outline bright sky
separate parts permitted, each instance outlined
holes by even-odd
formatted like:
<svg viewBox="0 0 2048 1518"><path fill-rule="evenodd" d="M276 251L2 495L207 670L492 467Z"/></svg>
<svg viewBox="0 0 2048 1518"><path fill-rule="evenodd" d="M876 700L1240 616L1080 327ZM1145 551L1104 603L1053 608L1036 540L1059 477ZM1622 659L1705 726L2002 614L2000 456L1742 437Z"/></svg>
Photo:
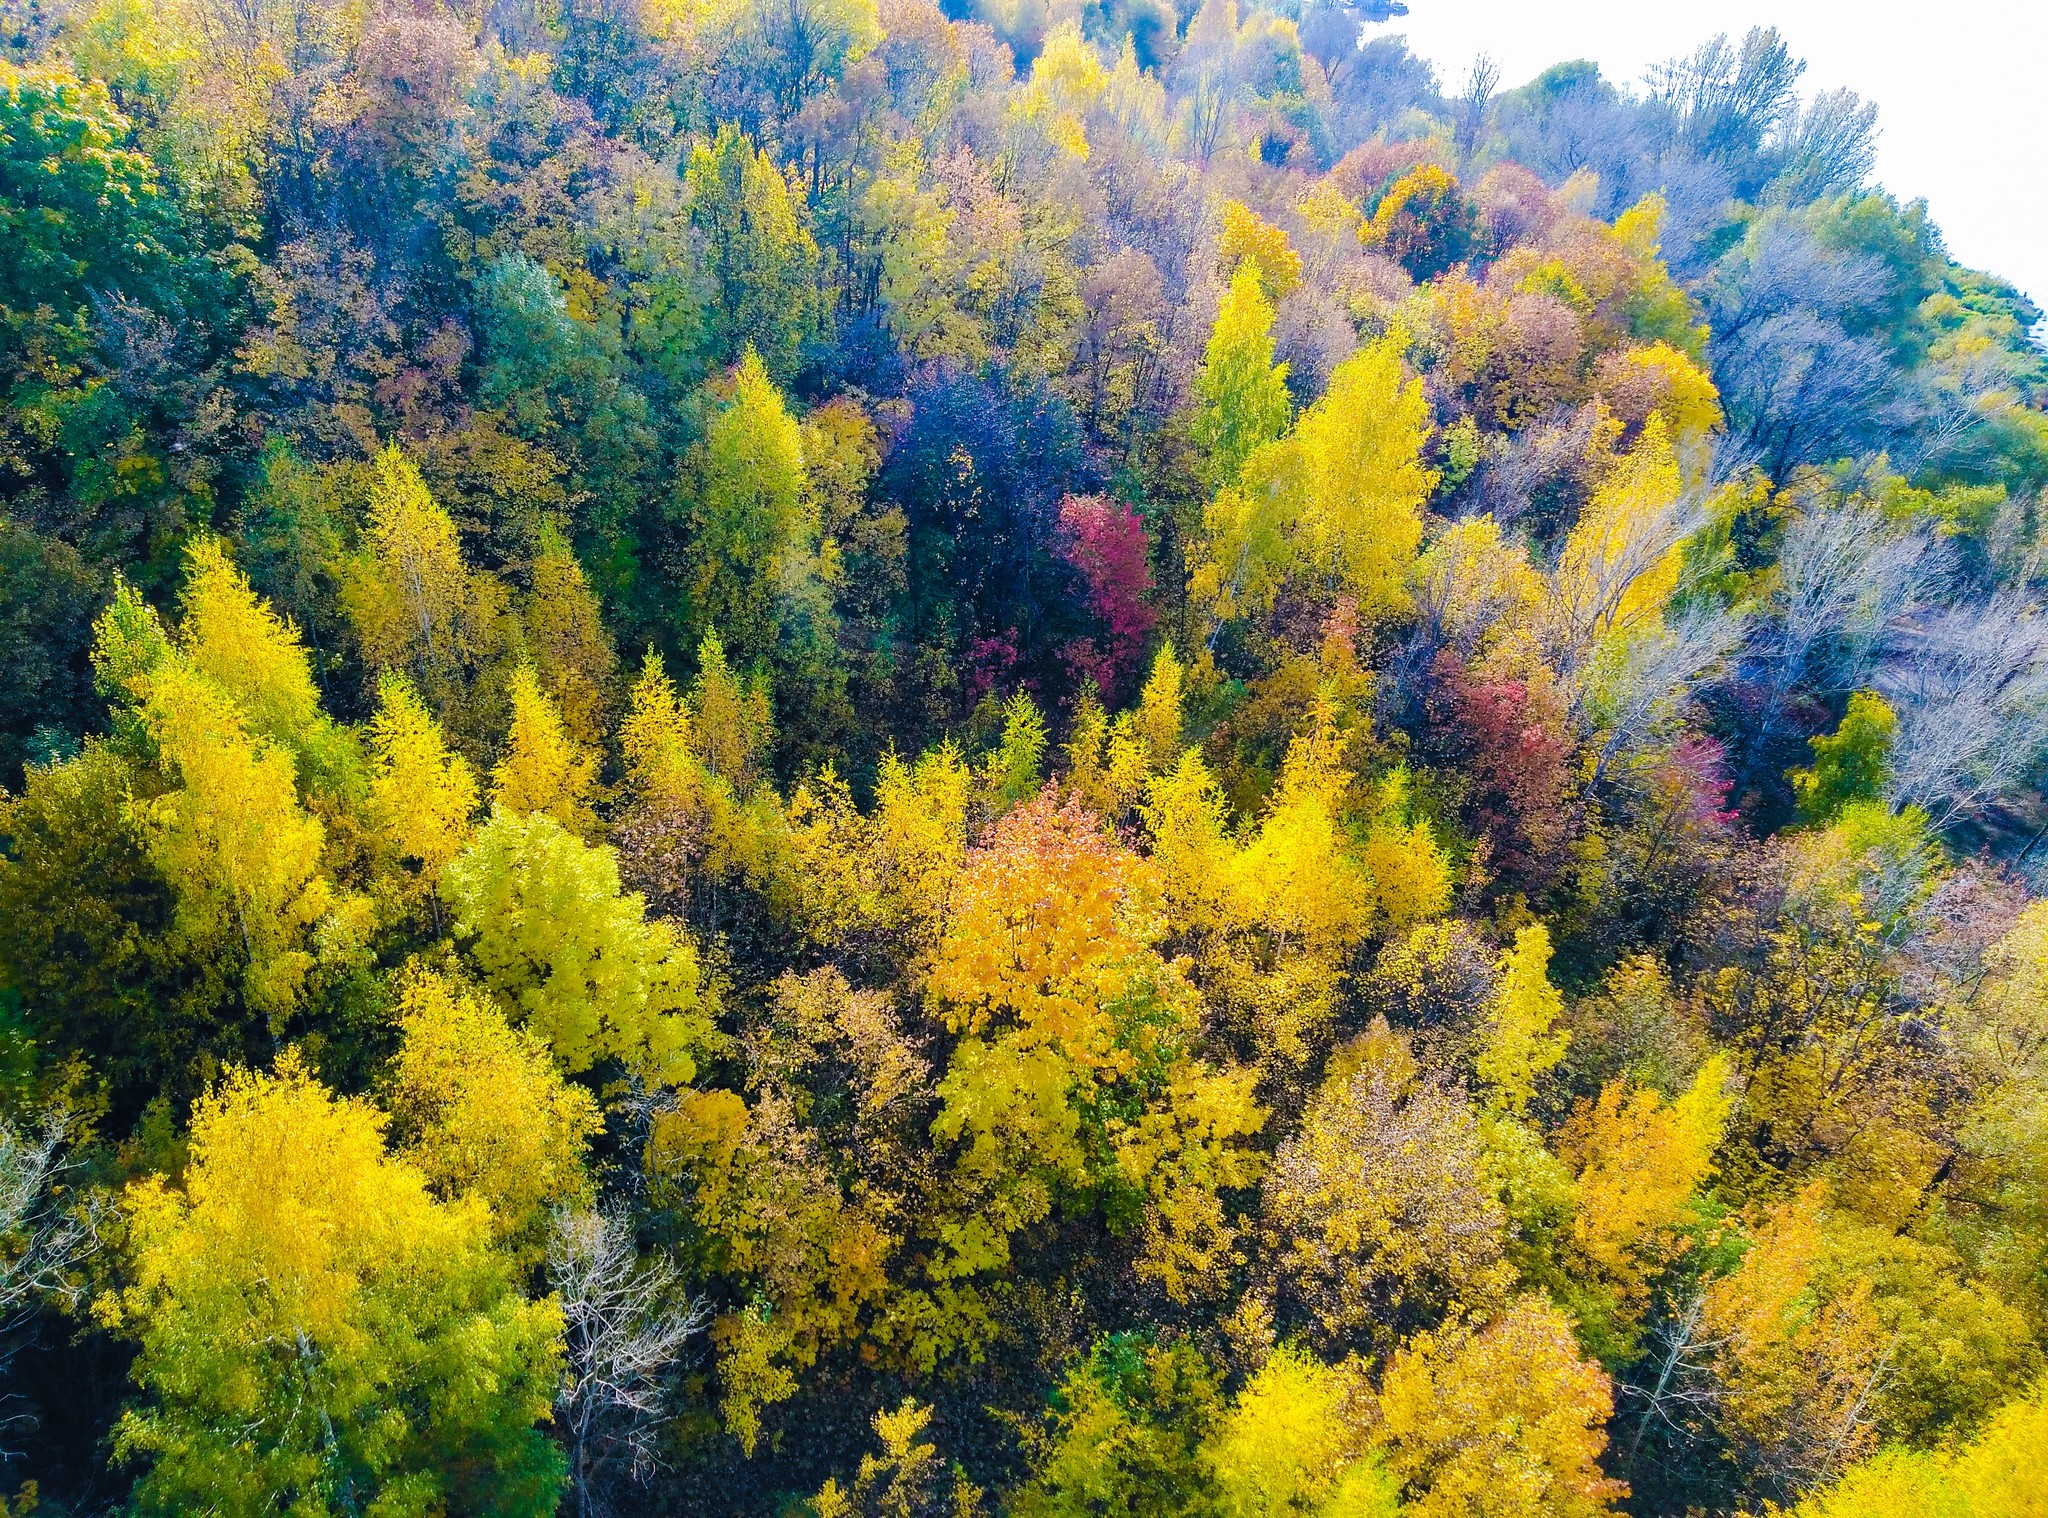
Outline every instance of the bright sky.
<svg viewBox="0 0 2048 1518"><path fill-rule="evenodd" d="M1411 12L1367 34L1406 33L1413 51L1435 64L1447 94L1460 90L1476 53L1487 52L1500 64L1502 89L1525 83L1554 62L1591 58L1609 79L1638 86L1646 69L1723 31L1736 38L1753 25L1774 25L1808 66L1802 91L1846 86L1879 105L1877 181L1901 199L1925 198L1954 258L2016 282L2038 305L2048 305L2048 186L2040 167L2047 105L2041 64L2048 51L2048 4L2035 0L1717 0L1711 4L1640 0L1408 0Z"/></svg>

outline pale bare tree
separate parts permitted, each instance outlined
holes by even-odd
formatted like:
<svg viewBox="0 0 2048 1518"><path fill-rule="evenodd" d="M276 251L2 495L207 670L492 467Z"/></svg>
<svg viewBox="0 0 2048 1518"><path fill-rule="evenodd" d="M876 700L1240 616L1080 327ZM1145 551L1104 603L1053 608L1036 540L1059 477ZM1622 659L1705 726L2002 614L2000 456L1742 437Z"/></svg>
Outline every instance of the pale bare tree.
<svg viewBox="0 0 2048 1518"><path fill-rule="evenodd" d="M1773 623L1771 688L1777 700L1808 679L1834 690L1854 688L1864 680L1888 633L1923 605L1951 567L1952 556L1923 532L1898 529L1874 508L1849 506L1803 512L1788 525L1779 559L1780 585Z"/></svg>
<svg viewBox="0 0 2048 1518"><path fill-rule="evenodd" d="M1598 747L1579 800L1582 805L1616 766L1652 744L1676 723L1693 695L1721 674L1730 653L1742 642L1744 619L1735 613L1709 606L1639 630L1624 638L1603 640L1601 657L1585 661L1572 677L1570 714L1578 726L1591 734Z"/></svg>
<svg viewBox="0 0 2048 1518"><path fill-rule="evenodd" d="M1714 1373L1714 1358L1724 1341L1704 1331L1706 1293L1702 1284L1669 1305L1669 1310L1654 1321L1648 1333L1651 1348L1645 1364L1655 1368L1646 1385L1620 1382L1616 1388L1625 1402L1639 1402L1642 1408L1628 1446L1627 1461L1632 1465L1638 1459L1646 1436L1656 1426L1681 1443L1695 1439L1716 1414L1720 1384Z"/></svg>
<svg viewBox="0 0 2048 1518"><path fill-rule="evenodd" d="M1895 652L1878 671L1875 683L1899 717L1892 752L1891 801L1923 807L1937 827L1982 811L2013 792L2026 780L2048 747L2048 615L2018 592L2004 591L1975 606L1950 608L1925 618L1898 633Z"/></svg>
<svg viewBox="0 0 2048 1518"><path fill-rule="evenodd" d="M601 1492L609 1477L619 1470L637 1482L659 1465L659 1431L675 1370L689 1340L704 1330L711 1316L707 1303L688 1294L680 1275L663 1254L641 1255L630 1216L623 1211L558 1212L549 1248L548 1275L558 1294L565 1322L565 1368L555 1407L568 1454L573 1510L582 1518L604 1511Z"/></svg>
<svg viewBox="0 0 2048 1518"><path fill-rule="evenodd" d="M67 1113L49 1114L39 1129L26 1131L0 1119L0 1325L15 1326L24 1313L52 1299L64 1307L76 1306L86 1292L76 1268L99 1248L104 1206L94 1195L68 1197L65 1178L72 1167L64 1148L72 1123Z"/></svg>
<svg viewBox="0 0 2048 1518"><path fill-rule="evenodd" d="M74 1166L65 1148L74 1122L68 1113L58 1110L47 1114L39 1127L29 1131L0 1119L0 1372L20 1345L24 1329L38 1309L52 1305L67 1311L78 1309L88 1291L83 1265L100 1249L107 1204L98 1192L73 1193L66 1179ZM0 1414L0 1428L23 1420L11 1410Z"/></svg>

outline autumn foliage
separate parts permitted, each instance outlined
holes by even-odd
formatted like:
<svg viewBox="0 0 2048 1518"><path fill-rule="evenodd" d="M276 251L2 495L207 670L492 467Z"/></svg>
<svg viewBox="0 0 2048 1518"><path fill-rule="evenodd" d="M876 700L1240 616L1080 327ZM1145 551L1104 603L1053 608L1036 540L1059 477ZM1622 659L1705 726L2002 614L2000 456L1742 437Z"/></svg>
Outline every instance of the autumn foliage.
<svg viewBox="0 0 2048 1518"><path fill-rule="evenodd" d="M1776 32L1718 39L1626 86L1572 62L1504 90L1484 62L1454 96L1367 5L1265 1L759 0L369 5L270 0L56 0L7 9L0 59L0 1514L1277 1518L2039 1515L2048 1432L2048 609L2043 608L2048 365L2028 298L1952 260L1926 210L1871 185L1873 107L1811 89Z"/></svg>

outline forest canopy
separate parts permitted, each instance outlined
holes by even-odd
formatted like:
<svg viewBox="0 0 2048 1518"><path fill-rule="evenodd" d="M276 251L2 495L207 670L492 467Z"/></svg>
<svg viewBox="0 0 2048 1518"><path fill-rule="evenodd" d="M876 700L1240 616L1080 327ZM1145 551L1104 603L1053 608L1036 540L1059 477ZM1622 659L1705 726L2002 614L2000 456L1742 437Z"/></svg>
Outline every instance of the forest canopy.
<svg viewBox="0 0 2048 1518"><path fill-rule="evenodd" d="M936 1518L2038 1514L2048 1428L2048 526L2048 352L2020 291L1951 260L1925 210L1871 184L1876 107L1813 91L1775 31L1712 39L1632 85L1570 60L1508 90L1488 64L1448 82L1377 26L1402 6L1179 0L5 0L0 56L0 1514L641 1514Z"/></svg>

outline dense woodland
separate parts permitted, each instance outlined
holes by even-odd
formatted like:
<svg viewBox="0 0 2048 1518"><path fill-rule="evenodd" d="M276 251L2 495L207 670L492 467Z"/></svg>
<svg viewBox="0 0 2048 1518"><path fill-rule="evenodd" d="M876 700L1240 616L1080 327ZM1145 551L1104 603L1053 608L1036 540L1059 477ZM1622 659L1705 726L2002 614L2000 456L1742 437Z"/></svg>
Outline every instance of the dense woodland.
<svg viewBox="0 0 2048 1518"><path fill-rule="evenodd" d="M1869 185L1875 108L1810 90L1775 33L1716 39L1633 84L1566 62L1524 85L1439 79L1369 15L1339 4L1043 0L6 0L0 77L0 1513L1130 1518L2040 1515L2048 1476L2048 804L2048 413L2040 314L2009 284L1953 263L1925 212Z"/></svg>

